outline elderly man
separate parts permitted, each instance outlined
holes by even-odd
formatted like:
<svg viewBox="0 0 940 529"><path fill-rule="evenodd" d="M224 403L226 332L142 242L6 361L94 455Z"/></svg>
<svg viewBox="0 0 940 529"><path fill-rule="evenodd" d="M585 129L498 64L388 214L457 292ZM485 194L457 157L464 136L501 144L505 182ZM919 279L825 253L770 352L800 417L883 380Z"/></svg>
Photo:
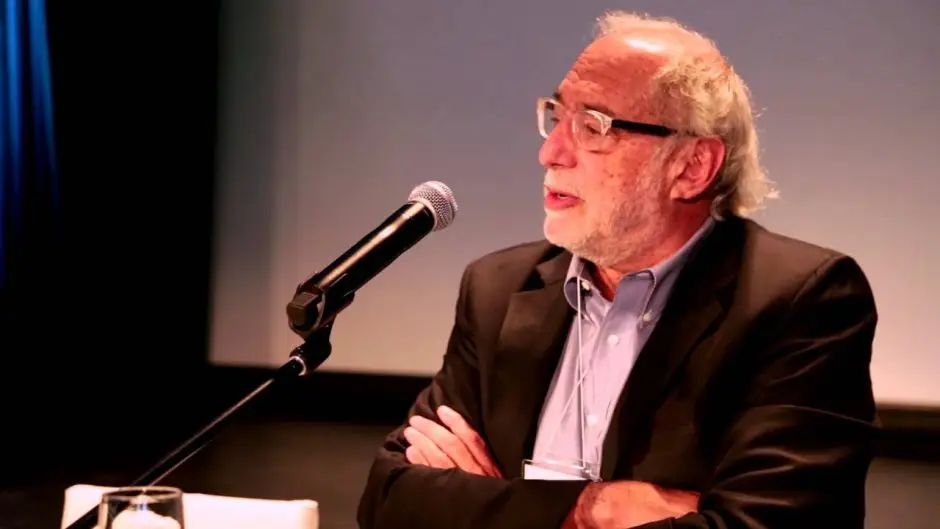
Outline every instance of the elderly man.
<svg viewBox="0 0 940 529"><path fill-rule="evenodd" d="M461 283L454 326L442 367L416 402L406 423L391 433L377 455L360 504L359 521L362 528L620 528L644 525L657 528L863 528L865 478L872 454L875 414L869 369L876 314L872 291L857 263L843 254L769 232L745 216L773 193L758 164L758 143L746 86L709 40L671 21L617 12L601 18L599 36L581 53L553 96L538 99L538 127L545 140L538 157L544 168L545 241L523 244L482 257L467 267Z"/></svg>

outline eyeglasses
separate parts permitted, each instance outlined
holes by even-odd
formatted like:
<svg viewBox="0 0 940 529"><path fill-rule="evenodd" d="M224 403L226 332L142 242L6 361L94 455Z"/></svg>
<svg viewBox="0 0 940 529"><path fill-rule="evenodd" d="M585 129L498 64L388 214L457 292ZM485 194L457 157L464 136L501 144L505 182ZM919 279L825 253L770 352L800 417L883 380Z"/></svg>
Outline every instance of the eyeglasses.
<svg viewBox="0 0 940 529"><path fill-rule="evenodd" d="M537 101L537 115L539 132L543 138L547 139L556 125L570 118L571 133L578 146L584 149L596 152L609 150L616 144L617 137L609 133L612 128L620 129L630 132L661 137L665 137L675 134L677 131L662 125L653 124L617 119L595 110L589 109L580 109L570 112L556 99L547 97L540 97Z"/></svg>

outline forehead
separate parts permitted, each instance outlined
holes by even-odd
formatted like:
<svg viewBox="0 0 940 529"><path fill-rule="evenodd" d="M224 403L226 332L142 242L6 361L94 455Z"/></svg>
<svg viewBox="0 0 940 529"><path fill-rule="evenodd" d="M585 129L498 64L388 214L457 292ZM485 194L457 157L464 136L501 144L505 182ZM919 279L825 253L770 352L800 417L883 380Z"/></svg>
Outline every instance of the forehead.
<svg viewBox="0 0 940 529"><path fill-rule="evenodd" d="M564 105L580 105L617 116L625 116L642 112L648 105L649 88L653 76L666 59L662 50L646 41L625 39L621 37L604 37L590 44L578 57L558 88L557 93Z"/></svg>

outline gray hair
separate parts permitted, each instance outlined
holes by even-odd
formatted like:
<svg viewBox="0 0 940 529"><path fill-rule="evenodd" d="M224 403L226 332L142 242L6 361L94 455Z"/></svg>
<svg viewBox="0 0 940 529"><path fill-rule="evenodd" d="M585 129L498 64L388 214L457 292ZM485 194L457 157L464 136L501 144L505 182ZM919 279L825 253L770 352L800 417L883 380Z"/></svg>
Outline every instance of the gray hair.
<svg viewBox="0 0 940 529"><path fill-rule="evenodd" d="M672 19L620 11L610 11L597 19L597 37L632 34L640 30L660 30L677 33L693 38L714 54L679 54L657 72L652 83L652 94L663 106L665 123L694 136L718 136L725 144L725 157L710 191L712 195L711 214L719 220L729 214L743 217L760 208L764 200L779 196L759 162L759 144L748 86L723 57L713 41Z"/></svg>

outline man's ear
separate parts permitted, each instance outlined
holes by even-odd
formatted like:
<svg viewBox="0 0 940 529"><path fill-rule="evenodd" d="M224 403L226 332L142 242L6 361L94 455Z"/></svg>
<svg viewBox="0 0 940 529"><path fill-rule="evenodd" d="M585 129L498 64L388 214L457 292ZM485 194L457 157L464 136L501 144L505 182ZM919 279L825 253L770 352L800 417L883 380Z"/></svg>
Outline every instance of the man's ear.
<svg viewBox="0 0 940 529"><path fill-rule="evenodd" d="M686 202L691 202L700 198L711 186L724 161L726 151L722 140L715 137L693 139L691 144L685 147L682 152L684 163L679 173L674 180L670 193L670 199Z"/></svg>

